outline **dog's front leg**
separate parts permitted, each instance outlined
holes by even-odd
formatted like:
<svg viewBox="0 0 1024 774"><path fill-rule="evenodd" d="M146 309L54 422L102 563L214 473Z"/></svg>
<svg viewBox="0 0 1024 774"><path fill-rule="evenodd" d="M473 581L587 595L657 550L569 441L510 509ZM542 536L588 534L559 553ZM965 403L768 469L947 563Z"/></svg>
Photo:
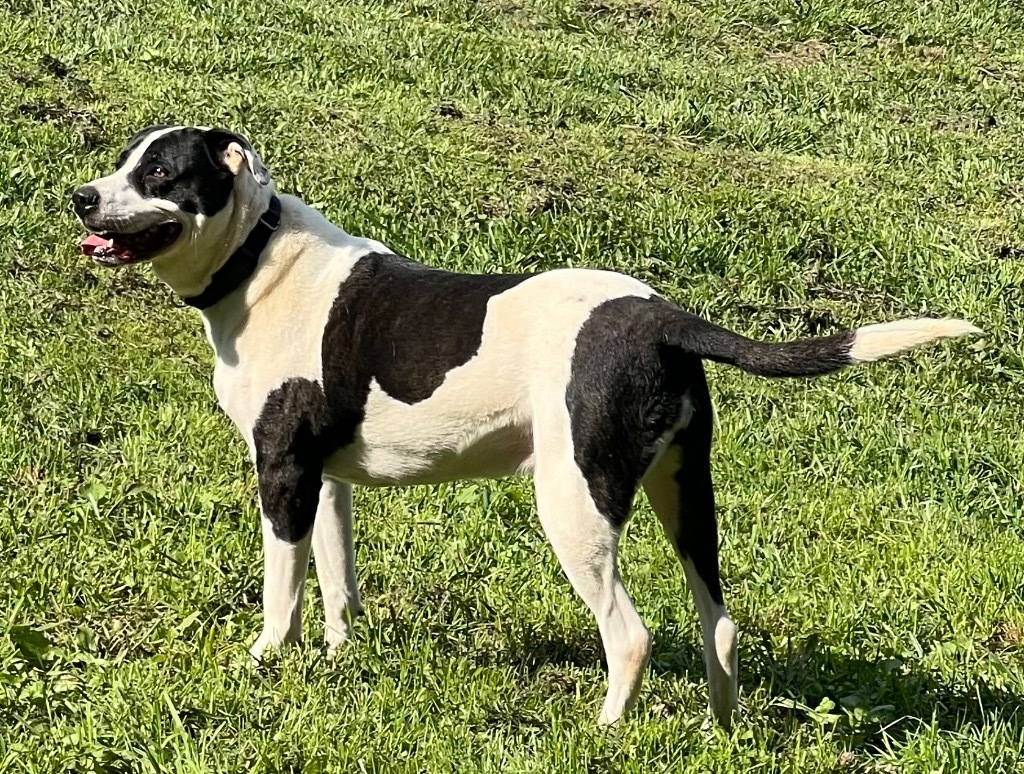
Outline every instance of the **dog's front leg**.
<svg viewBox="0 0 1024 774"><path fill-rule="evenodd" d="M312 530L296 542L291 542L278 536L271 521L264 514L262 521L264 556L264 573L263 596L264 617L263 630L249 651L253 658L259 661L267 650L289 643L301 642L304 587L309 563Z"/></svg>
<svg viewBox="0 0 1024 774"><path fill-rule="evenodd" d="M265 574L263 591L264 621L262 633L249 651L258 661L267 649L301 640L304 585L309 565L313 527L320 494L322 466L310 452L309 445L302 448L295 444L281 445L269 443L260 446L258 437L256 458L261 508Z"/></svg>
<svg viewBox="0 0 1024 774"><path fill-rule="evenodd" d="M363 611L356 577L353 538L352 511L352 485L325 477L323 484L313 534L313 548L315 565L325 607L325 637L329 654L333 654L349 635L352 619Z"/></svg>

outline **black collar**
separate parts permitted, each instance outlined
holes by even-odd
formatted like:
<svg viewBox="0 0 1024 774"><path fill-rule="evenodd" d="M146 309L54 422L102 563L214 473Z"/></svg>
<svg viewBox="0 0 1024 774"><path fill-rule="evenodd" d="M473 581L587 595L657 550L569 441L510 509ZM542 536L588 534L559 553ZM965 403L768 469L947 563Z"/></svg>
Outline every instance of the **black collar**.
<svg viewBox="0 0 1024 774"><path fill-rule="evenodd" d="M213 275L208 286L198 295L182 298L185 304L201 310L211 307L235 290L252 275L256 268L261 253L266 246L271 236L279 228L281 211L279 198L275 195L270 200L268 208L260 218L245 240Z"/></svg>

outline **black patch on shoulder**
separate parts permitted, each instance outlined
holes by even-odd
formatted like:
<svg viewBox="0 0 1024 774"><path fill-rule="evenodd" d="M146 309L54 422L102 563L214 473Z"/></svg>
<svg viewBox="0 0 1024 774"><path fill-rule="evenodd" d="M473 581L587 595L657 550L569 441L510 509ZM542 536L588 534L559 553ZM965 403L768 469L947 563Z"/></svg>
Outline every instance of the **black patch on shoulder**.
<svg viewBox="0 0 1024 774"><path fill-rule="evenodd" d="M136 165L128 174L129 183L142 197L164 199L173 202L185 212L210 216L218 212L226 205L234 187L234 174L220 162L216 145L223 133L192 128L182 128L159 137L148 146ZM136 147L145 135L135 142ZM127 155L122 154L122 159L127 160Z"/></svg>
<svg viewBox="0 0 1024 774"><path fill-rule="evenodd" d="M479 350L488 300L525 280L529 275L463 275L430 268L393 254L369 254L358 261L338 292L322 337L323 386L306 379L291 379L269 395L254 429L261 504L278 537L293 543L306 535L315 517L324 460L335 451L351 443L365 415L365 405L374 379L391 398L410 404L428 399L443 382L447 373L469 361Z"/></svg>
<svg viewBox="0 0 1024 774"><path fill-rule="evenodd" d="M326 418L324 394L319 384L308 379L291 379L269 394L253 431L261 508L272 525L276 536L294 544L306 535L313 524L322 483L323 443Z"/></svg>
<svg viewBox="0 0 1024 774"><path fill-rule="evenodd" d="M666 434L681 415L684 394L705 382L701 359L667 343L666 330L679 311L661 298L622 297L604 302L595 308L578 333L566 398L570 417L575 461L583 473L598 510L618 529L627 520L637 487Z"/></svg>

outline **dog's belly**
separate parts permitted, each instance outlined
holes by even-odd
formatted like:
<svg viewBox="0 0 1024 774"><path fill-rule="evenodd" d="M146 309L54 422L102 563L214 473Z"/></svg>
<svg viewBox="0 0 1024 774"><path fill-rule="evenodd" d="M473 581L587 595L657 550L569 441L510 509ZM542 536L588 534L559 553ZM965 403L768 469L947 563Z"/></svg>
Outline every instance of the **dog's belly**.
<svg viewBox="0 0 1024 774"><path fill-rule="evenodd" d="M529 429L509 423L477 426L469 430L452 428L450 432L427 437L406 426L405 438L396 437L395 428L380 427L370 423L362 426L355 441L334 453L326 462L325 474L358 485L377 486L425 484L470 478L494 478L529 472L532 467L532 440Z"/></svg>
<svg viewBox="0 0 1024 774"><path fill-rule="evenodd" d="M523 410L522 385L514 375L501 376L491 365L493 353L482 353L448 374L443 385L428 399L410 404L391 397L376 382L372 381L363 419L356 431L354 440L334 453L325 464L325 474L353 483L364 485L404 485L434 483L464 478L501 477L530 469L532 457L532 436L529 414Z"/></svg>

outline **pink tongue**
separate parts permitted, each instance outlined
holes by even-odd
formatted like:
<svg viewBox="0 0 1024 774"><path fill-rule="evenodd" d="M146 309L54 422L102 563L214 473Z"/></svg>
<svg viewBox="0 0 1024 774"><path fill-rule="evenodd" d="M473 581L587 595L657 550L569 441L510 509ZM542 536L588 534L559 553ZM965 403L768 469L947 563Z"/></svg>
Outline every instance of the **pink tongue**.
<svg viewBox="0 0 1024 774"><path fill-rule="evenodd" d="M113 241L95 234L91 234L80 241L80 247L83 253L88 256L94 255L102 251L105 252L113 248Z"/></svg>
<svg viewBox="0 0 1024 774"><path fill-rule="evenodd" d="M84 254L91 257L112 259L122 262L126 262L134 259L134 254L130 248L118 245L111 239L107 239L92 233L80 242L80 248Z"/></svg>

